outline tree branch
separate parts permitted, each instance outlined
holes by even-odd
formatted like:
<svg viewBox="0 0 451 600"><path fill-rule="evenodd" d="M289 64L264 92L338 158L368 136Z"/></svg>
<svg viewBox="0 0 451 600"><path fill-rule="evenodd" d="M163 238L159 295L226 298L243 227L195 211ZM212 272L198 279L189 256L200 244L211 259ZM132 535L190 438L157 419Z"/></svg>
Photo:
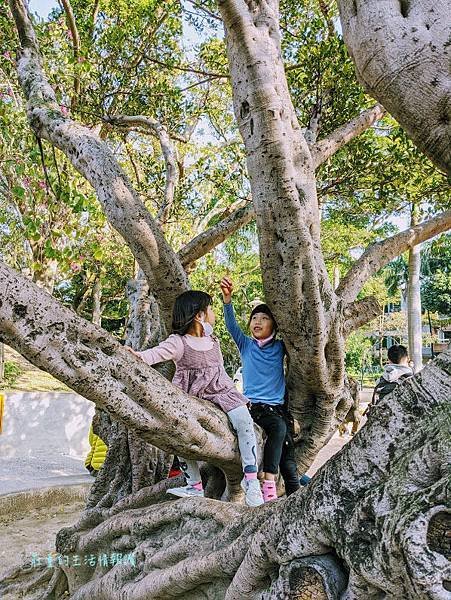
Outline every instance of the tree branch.
<svg viewBox="0 0 451 600"><path fill-rule="evenodd" d="M392 260L411 247L421 243L451 228L451 209L427 221L399 233L387 239L370 246L359 259L355 262L338 287L337 293L345 303L352 303L367 280Z"/></svg>
<svg viewBox="0 0 451 600"><path fill-rule="evenodd" d="M371 108L364 111L356 117L338 128L326 137L311 146L311 152L315 167L317 168L351 140L358 136L371 126L386 113L384 109L381 105L377 104Z"/></svg>
<svg viewBox="0 0 451 600"><path fill-rule="evenodd" d="M74 89L71 101L71 108L73 111L77 104L81 86L79 73L77 72L81 46L79 34L70 0L61 0L64 8L68 25L71 33L72 39L74 62Z"/></svg>
<svg viewBox="0 0 451 600"><path fill-rule="evenodd" d="M451 174L450 128L449 45L449 5L446 1L425 0L421 2L385 2L381 4L380 0L370 0L363 2L352 0L337 0L344 40L356 68L356 74L366 91L381 103L403 128L415 144L445 173Z"/></svg>
<svg viewBox="0 0 451 600"><path fill-rule="evenodd" d="M345 320L343 330L344 336L345 338L351 333L360 327L368 323L382 313L382 308L377 299L373 296L370 296L354 302L348 305L344 310L344 314Z"/></svg>
<svg viewBox="0 0 451 600"><path fill-rule="evenodd" d="M123 78L119 82L119 87L116 89L115 94L123 87L125 81L130 77L130 73L135 71L145 57L147 61L147 54L152 43L153 38L169 16L169 11L159 7L155 14L159 15L153 28L149 29L148 25L144 23L141 36L142 42L139 46L135 54L128 62L127 66L123 72ZM110 113L114 113L118 100L118 95L115 95L111 103L108 108Z"/></svg>
<svg viewBox="0 0 451 600"><path fill-rule="evenodd" d="M211 403L186 394L138 358L134 356L105 331L75 314L33 283L0 261L0 284L2 291L2 300L0 304L0 340L14 348L36 366L43 369L135 431L140 438L168 452L199 460L205 459L230 473L240 474L240 461L236 440L230 429L226 415ZM189 426L179 426L186 423L189 415Z"/></svg>
<svg viewBox="0 0 451 600"><path fill-rule="evenodd" d="M330 14L330 8L328 4L327 0L318 0L319 7L322 13L327 25L329 37L333 37L335 34L334 26L333 25L333 21Z"/></svg>
<svg viewBox="0 0 451 600"><path fill-rule="evenodd" d="M178 163L176 150L171 140L166 127L155 119L139 115L134 116L118 115L109 117L105 117L103 121L120 127L133 128L139 128L151 133L158 138L164 159L166 168L166 174L165 197L164 202L157 215L157 219L162 226L166 223L174 200L175 189L178 182Z"/></svg>
<svg viewBox="0 0 451 600"><path fill-rule="evenodd" d="M37 40L23 0L10 0L11 9L14 16L22 47L17 62L18 76L26 98L29 122L38 136L46 139L63 151L73 165L92 185L110 223L122 236L130 248L147 277L152 290L159 302L164 321L168 326L171 321L172 308L175 297L188 287L187 276L176 255L167 243L158 224L153 220L108 146L91 130L67 118L62 114L54 93L43 72Z"/></svg>
<svg viewBox="0 0 451 600"><path fill-rule="evenodd" d="M91 23L89 29L89 38L93 37L97 20L100 6L100 0L95 0L91 15Z"/></svg>
<svg viewBox="0 0 451 600"><path fill-rule="evenodd" d="M194 238L178 252L179 259L185 268L206 254L222 242L241 227L247 224L256 216L252 204L249 204L237 210L228 217L209 229Z"/></svg>
<svg viewBox="0 0 451 600"><path fill-rule="evenodd" d="M218 22L222 22L222 20L220 17L209 10L200 3L193 0L186 0L192 5L199 10L203 11L204 12L211 18L220 21Z"/></svg>

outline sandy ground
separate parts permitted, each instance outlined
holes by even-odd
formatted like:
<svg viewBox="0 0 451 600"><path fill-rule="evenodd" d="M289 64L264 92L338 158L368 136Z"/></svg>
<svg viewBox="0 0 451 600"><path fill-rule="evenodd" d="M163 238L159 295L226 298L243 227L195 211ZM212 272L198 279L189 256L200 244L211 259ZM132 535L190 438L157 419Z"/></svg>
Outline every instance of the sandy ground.
<svg viewBox="0 0 451 600"><path fill-rule="evenodd" d="M55 544L56 534L61 528L69 526L76 522L84 507L84 502L76 502L68 505L30 510L21 518L14 517L10 519L4 514L0 515L0 574L27 561L40 557L42 561L46 560L49 553L55 554Z"/></svg>

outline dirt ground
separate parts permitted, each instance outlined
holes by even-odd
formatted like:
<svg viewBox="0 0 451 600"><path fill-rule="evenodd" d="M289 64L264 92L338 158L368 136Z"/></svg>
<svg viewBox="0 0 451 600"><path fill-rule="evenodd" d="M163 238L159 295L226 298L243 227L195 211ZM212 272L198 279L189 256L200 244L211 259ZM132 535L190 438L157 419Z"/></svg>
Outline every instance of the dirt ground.
<svg viewBox="0 0 451 600"><path fill-rule="evenodd" d="M55 554L55 544L56 534L61 528L69 526L76 522L84 507L84 503L80 501L74 503L47 508L33 509L29 511L22 518L15 515L9 518L7 514L0 514L0 576L11 568L38 558L42 561L47 560L48 553Z"/></svg>

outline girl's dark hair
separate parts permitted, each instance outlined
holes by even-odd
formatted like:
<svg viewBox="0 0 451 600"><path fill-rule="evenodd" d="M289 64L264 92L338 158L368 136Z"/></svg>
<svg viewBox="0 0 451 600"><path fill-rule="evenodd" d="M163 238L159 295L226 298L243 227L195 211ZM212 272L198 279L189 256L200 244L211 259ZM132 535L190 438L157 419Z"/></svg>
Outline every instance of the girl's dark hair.
<svg viewBox="0 0 451 600"><path fill-rule="evenodd" d="M212 304L212 297L203 291L193 290L182 293L176 298L173 310L172 327L172 332L181 335L186 334L195 318L196 314L202 311L206 311L208 306Z"/></svg>

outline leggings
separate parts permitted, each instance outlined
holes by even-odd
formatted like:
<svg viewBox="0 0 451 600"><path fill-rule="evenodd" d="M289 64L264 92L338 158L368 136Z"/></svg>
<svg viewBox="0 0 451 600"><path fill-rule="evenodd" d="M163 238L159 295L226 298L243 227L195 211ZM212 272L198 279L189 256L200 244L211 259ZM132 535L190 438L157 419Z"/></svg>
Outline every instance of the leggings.
<svg viewBox="0 0 451 600"><path fill-rule="evenodd" d="M264 449L263 467L263 471L269 473L276 475L280 466L280 471L285 483L286 494L289 495L294 492L300 487L295 458L294 444L287 421L285 417L281 406L271 406L267 404L260 403L251 405L251 414L254 420L265 432L267 437Z"/></svg>
<svg viewBox="0 0 451 600"><path fill-rule="evenodd" d="M258 465L256 449L256 440L253 420L246 406L242 405L226 413L237 436L242 465L244 473L256 473L258 470ZM199 468L197 461L180 458L180 464L189 485L199 482L201 480Z"/></svg>

